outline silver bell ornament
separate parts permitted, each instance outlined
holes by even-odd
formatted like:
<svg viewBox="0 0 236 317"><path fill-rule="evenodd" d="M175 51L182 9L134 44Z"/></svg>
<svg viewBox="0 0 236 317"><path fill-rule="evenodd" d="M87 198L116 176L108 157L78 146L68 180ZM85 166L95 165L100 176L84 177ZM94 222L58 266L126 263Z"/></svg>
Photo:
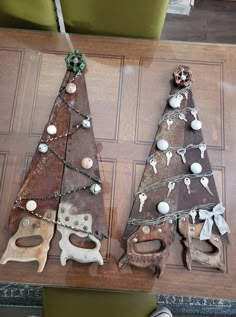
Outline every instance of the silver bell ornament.
<svg viewBox="0 0 236 317"><path fill-rule="evenodd" d="M183 100L183 96L181 95L176 95L178 96L174 96L169 99L169 104L172 108L177 109L175 108L180 108L181 102Z"/></svg>
<svg viewBox="0 0 236 317"><path fill-rule="evenodd" d="M44 143L40 143L38 147L38 151L41 153L46 153L48 150L48 145Z"/></svg>
<svg viewBox="0 0 236 317"><path fill-rule="evenodd" d="M95 195L98 195L101 191L101 186L98 184L92 184L90 188L91 193Z"/></svg>
<svg viewBox="0 0 236 317"><path fill-rule="evenodd" d="M195 121L194 119L191 123L191 128L196 131L201 129L202 128L202 124L200 120L195 119Z"/></svg>
<svg viewBox="0 0 236 317"><path fill-rule="evenodd" d="M91 123L89 119L84 119L82 122L82 127L86 129L90 128L91 127Z"/></svg>

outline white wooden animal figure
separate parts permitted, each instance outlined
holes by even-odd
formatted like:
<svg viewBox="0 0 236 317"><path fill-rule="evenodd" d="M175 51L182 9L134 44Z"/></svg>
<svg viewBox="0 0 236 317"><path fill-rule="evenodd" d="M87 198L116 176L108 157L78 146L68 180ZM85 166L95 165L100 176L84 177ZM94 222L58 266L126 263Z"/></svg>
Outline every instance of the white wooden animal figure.
<svg viewBox="0 0 236 317"><path fill-rule="evenodd" d="M11 237L9 241L6 249L0 261L0 264L4 264L10 261L27 262L34 261L38 261L39 265L38 268L38 272L42 272L45 266L47 259L47 254L50 247L50 242L53 236L54 232L54 224L49 222L43 221L33 217L29 216L25 216L21 221L18 228L17 232ZM38 245L30 247L23 247L17 246L16 241L21 238L32 237L34 236L40 236L43 241ZM52 210L47 210L44 215L44 217L54 221L56 216L56 211Z"/></svg>
<svg viewBox="0 0 236 317"><path fill-rule="evenodd" d="M100 253L101 243L94 235L90 234L92 231L92 217L89 213L81 214L77 214L76 207L69 203L61 203L59 206L58 217L59 221L68 225L74 227L78 230L87 231L88 233L84 232L76 231L66 227L61 226L57 226L58 231L60 232L62 236L59 244L62 251L60 258L62 266L65 266L68 259L71 259L78 262L83 263L90 263L94 262L100 264L98 265L103 265L103 259ZM70 241L70 236L73 234L83 238L87 237L94 242L96 246L92 249L88 249L75 246Z"/></svg>

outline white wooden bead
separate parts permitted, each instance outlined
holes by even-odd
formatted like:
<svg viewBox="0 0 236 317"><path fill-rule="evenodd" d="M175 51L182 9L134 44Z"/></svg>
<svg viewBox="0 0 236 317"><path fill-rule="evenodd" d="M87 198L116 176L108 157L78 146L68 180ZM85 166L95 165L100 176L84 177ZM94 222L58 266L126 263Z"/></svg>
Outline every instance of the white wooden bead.
<svg viewBox="0 0 236 317"><path fill-rule="evenodd" d="M157 209L159 213L163 214L167 214L169 212L170 208L168 203L161 201L163 202L161 202L157 205Z"/></svg>
<svg viewBox="0 0 236 317"><path fill-rule="evenodd" d="M181 102L183 100L183 96L181 95L176 95L178 96L174 96L169 99L169 104L172 108L176 109L174 108L180 108Z"/></svg>
<svg viewBox="0 0 236 317"><path fill-rule="evenodd" d="M38 148L39 152L44 153L46 153L48 151L48 147L47 144L43 143L39 144Z"/></svg>
<svg viewBox="0 0 236 317"><path fill-rule="evenodd" d="M55 125L49 125L47 128L47 130L48 134L53 135L55 135L57 133L57 129Z"/></svg>
<svg viewBox="0 0 236 317"><path fill-rule="evenodd" d="M169 145L167 141L163 139L162 139L158 141L157 142L157 148L162 151L164 151L168 149Z"/></svg>
<svg viewBox="0 0 236 317"><path fill-rule="evenodd" d="M197 130L196 131L201 129L202 128L202 124L201 121L200 121L196 119L191 122L191 127L193 130Z"/></svg>
<svg viewBox="0 0 236 317"><path fill-rule="evenodd" d="M93 160L91 158L85 157L87 158L83 158L81 161L81 166L85 169L90 169L93 165Z"/></svg>
<svg viewBox="0 0 236 317"><path fill-rule="evenodd" d="M76 85L73 83L69 83L66 85L66 89L65 89L67 93L72 94L76 92Z"/></svg>
<svg viewBox="0 0 236 317"><path fill-rule="evenodd" d="M33 200L29 200L26 204L26 209L29 211L34 211L37 207L37 203Z"/></svg>
<svg viewBox="0 0 236 317"><path fill-rule="evenodd" d="M191 163L190 169L193 174L198 174L202 172L202 168L201 164L197 163L193 163L192 165Z"/></svg>

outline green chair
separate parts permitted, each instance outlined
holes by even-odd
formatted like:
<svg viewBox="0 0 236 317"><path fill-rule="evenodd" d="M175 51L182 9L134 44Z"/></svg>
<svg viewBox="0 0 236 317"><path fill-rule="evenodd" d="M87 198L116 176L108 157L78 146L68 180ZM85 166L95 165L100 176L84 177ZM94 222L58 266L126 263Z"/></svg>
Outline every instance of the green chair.
<svg viewBox="0 0 236 317"><path fill-rule="evenodd" d="M66 31L70 33L94 34L101 35L120 36L146 38L159 39L161 34L166 15L169 0L119 0L115 1L107 0L61 0L61 4L65 23Z"/></svg>
<svg viewBox="0 0 236 317"><path fill-rule="evenodd" d="M29 29L51 31L58 31L57 21L56 16L53 0L0 0L0 27L13 28Z"/></svg>
<svg viewBox="0 0 236 317"><path fill-rule="evenodd" d="M71 316L81 317L148 317L152 311L156 309L156 295L154 294L131 292L120 292L104 291L86 290L66 288L43 288L43 317L73 317Z"/></svg>

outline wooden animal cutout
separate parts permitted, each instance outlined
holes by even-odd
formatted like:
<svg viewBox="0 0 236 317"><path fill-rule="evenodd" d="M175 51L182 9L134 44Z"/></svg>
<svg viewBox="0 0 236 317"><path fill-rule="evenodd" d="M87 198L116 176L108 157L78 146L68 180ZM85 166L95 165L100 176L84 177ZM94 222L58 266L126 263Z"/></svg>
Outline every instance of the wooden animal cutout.
<svg viewBox="0 0 236 317"><path fill-rule="evenodd" d="M216 250L211 253L207 253L200 250L193 246L193 239L197 239L200 240L200 234L203 227L203 223L192 224L190 219L184 217L179 220L179 229L181 234L185 237L184 244L187 248L186 253L186 263L188 270L192 271L192 261L195 261L203 265L216 268L220 270L221 272L225 272L224 253L223 244L221 239L218 234L211 234L210 240L206 240L212 245L212 247Z"/></svg>
<svg viewBox="0 0 236 317"><path fill-rule="evenodd" d="M82 214L78 214L78 209L71 204L67 203L62 203L59 205L58 218L59 221L68 225L74 227L75 231L66 227L61 226L57 226L57 230L61 233L62 237L59 243L61 250L62 250L60 258L62 266L65 266L68 259L71 259L78 262L83 263L87 263L94 262L103 265L103 259L100 253L101 244L99 240L92 234L92 217L89 213ZM73 234L81 238L85 238L88 237L91 241L95 243L95 247L93 249L89 249L75 246L70 241L70 236Z"/></svg>
<svg viewBox="0 0 236 317"><path fill-rule="evenodd" d="M149 227L144 225L139 227L140 228L127 239L127 250L125 255L120 259L119 263L119 267L122 268L125 264L129 264L137 267L144 268L153 267L157 276L161 277L164 273L166 265L166 261L169 255L169 246L173 243L175 235L174 231L175 227L167 222L162 224ZM158 240L161 245L160 250L155 252L139 252L136 247L138 243L142 243L152 241L156 241L154 240Z"/></svg>
<svg viewBox="0 0 236 317"><path fill-rule="evenodd" d="M45 266L47 259L47 254L50 247L50 242L53 236L54 232L54 224L49 222L41 221L38 219L30 216L26 216L21 219L17 232L11 237L9 241L6 249L0 261L1 264L5 264L9 261L28 262L33 261L37 261L39 264L38 268L38 272L42 272ZM36 246L23 247L17 246L17 240L23 238L32 237L39 236L42 238L42 243ZM45 217L51 220L55 220L56 215L56 211L52 210L47 210L45 213Z"/></svg>

